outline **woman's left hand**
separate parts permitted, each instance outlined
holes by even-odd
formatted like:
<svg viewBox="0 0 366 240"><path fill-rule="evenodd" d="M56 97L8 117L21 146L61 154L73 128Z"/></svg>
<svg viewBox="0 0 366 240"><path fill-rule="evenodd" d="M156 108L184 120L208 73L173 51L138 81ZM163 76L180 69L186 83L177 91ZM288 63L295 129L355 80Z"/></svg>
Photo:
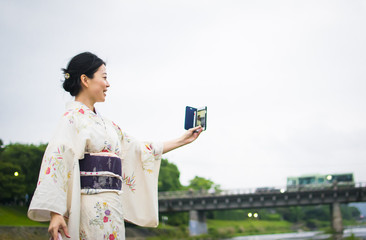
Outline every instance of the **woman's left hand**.
<svg viewBox="0 0 366 240"><path fill-rule="evenodd" d="M164 141L164 146L163 153L166 153L170 151L185 145L190 143L196 140L199 136L203 130L204 129L200 126L194 128L192 128L188 130L179 138L178 139L165 142Z"/></svg>

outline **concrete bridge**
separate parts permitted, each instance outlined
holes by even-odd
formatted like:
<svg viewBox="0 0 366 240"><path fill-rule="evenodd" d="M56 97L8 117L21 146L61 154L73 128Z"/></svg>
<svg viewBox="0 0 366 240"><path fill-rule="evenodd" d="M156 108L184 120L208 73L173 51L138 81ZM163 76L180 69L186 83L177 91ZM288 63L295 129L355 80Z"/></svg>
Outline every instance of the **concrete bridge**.
<svg viewBox="0 0 366 240"><path fill-rule="evenodd" d="M190 215L189 227L191 235L197 235L207 233L207 226L204 212L214 210L245 209L273 208L280 207L315 205L322 205L327 204L331 206L332 220L332 226L335 233L342 234L343 230L342 219L340 208L340 203L362 202L366 202L366 183L359 183L352 187L342 187L335 185L330 188L317 188L305 189L294 191L287 191L274 188L262 188L262 191L240 190L227 190L218 192L200 191L166 192L159 193L159 213L174 212L179 212L188 211Z"/></svg>

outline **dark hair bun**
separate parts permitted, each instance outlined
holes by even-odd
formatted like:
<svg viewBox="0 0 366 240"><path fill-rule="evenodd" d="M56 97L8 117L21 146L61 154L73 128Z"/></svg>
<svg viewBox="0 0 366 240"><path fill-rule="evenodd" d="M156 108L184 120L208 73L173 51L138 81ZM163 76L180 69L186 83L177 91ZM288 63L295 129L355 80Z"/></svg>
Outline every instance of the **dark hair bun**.
<svg viewBox="0 0 366 240"><path fill-rule="evenodd" d="M81 90L80 77L76 76L78 74L72 74L66 69L62 69L63 73L64 71L65 79L63 83L63 87L65 91L69 92L72 96L76 96L80 91Z"/></svg>
<svg viewBox="0 0 366 240"><path fill-rule="evenodd" d="M81 86L80 79L81 75L85 74L88 78L93 78L94 74L99 68L102 64L106 65L104 61L95 55L89 52L85 52L77 55L72 58L68 64L67 69L63 68L62 70L64 74L65 78L63 85L64 90L68 92L73 96L78 95L81 90Z"/></svg>

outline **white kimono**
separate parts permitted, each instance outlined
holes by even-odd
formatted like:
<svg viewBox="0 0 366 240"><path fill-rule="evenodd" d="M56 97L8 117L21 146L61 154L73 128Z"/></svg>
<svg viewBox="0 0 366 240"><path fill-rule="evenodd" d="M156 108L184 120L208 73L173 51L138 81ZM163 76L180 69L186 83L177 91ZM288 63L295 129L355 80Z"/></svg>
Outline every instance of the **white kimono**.
<svg viewBox="0 0 366 240"><path fill-rule="evenodd" d="M158 208L157 187L161 156L163 151L163 143L140 142L128 136L114 123L96 114L85 105L76 101L69 103L53 138L49 143L43 158L36 190L28 211L28 217L35 221L50 221L50 212L55 212L63 215L67 219L69 232L72 240L81 239L125 239L124 228L124 219L141 226L154 227L158 226ZM80 176L79 161L83 161L84 154L100 152L120 157L122 161L122 191L116 190L96 190L90 193L81 191L80 186Z"/></svg>

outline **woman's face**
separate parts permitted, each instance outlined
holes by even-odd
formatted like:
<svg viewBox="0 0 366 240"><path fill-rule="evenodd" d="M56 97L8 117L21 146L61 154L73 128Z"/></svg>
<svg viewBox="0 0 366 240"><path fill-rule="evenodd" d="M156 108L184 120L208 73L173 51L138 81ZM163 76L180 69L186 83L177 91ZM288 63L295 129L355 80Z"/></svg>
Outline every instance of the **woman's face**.
<svg viewBox="0 0 366 240"><path fill-rule="evenodd" d="M96 102L104 102L105 100L107 89L110 86L107 80L107 76L106 69L105 65L103 63L98 69L94 74L94 75L92 79L88 79L88 86L87 90L89 95L95 103Z"/></svg>

